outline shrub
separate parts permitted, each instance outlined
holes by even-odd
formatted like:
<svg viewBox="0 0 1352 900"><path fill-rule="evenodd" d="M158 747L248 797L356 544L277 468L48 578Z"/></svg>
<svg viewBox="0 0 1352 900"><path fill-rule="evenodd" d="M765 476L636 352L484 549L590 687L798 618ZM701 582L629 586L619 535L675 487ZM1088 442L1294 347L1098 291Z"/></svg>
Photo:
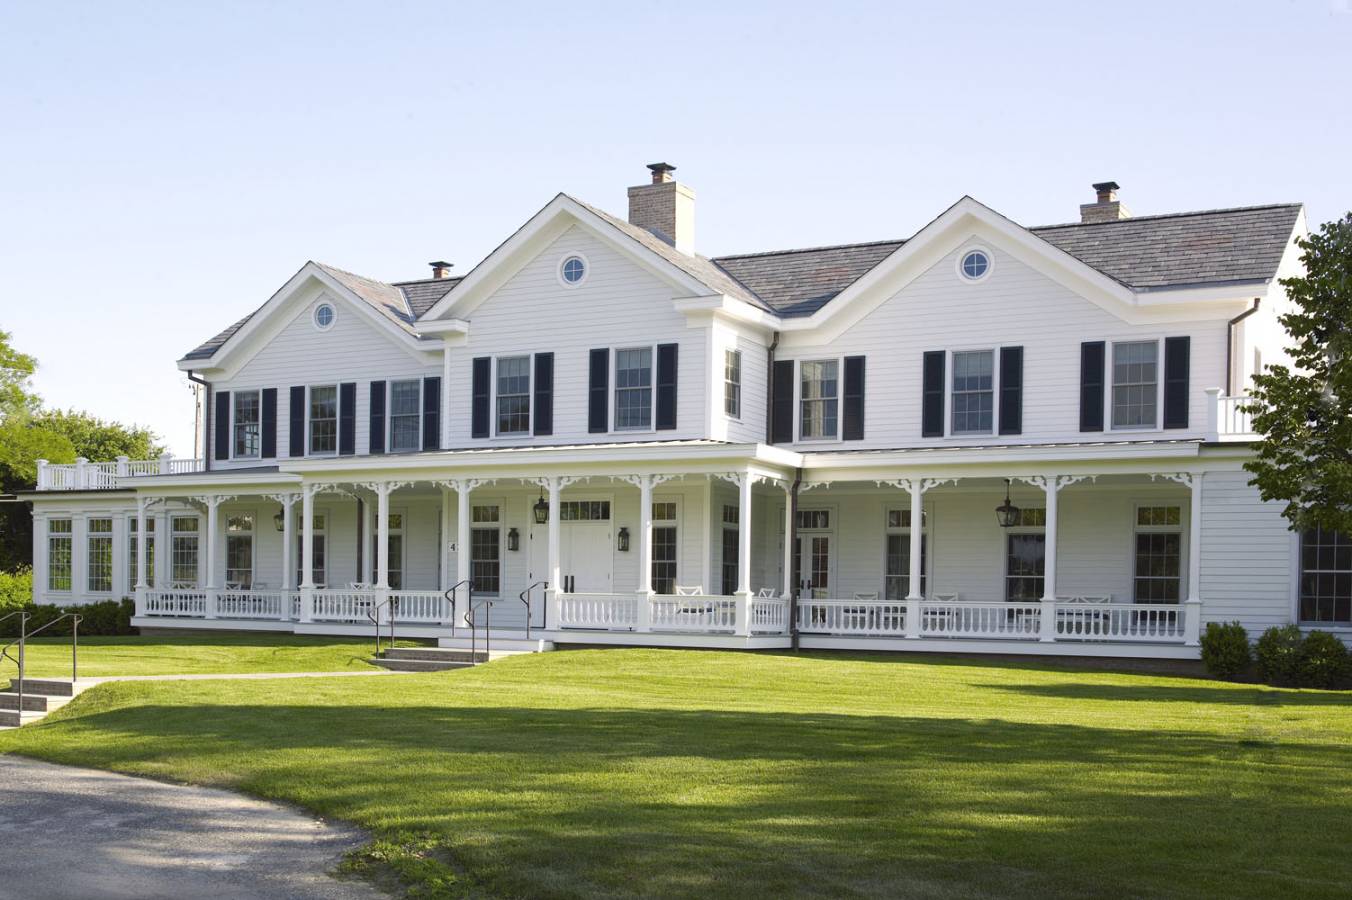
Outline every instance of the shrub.
<svg viewBox="0 0 1352 900"><path fill-rule="evenodd" d="M0 572L0 616L32 603L33 576L31 570L26 568L13 572Z"/></svg>
<svg viewBox="0 0 1352 900"><path fill-rule="evenodd" d="M1258 672L1263 680L1271 684L1292 684L1296 681L1298 659L1303 639L1300 629L1294 623L1283 626L1274 626L1265 631L1256 643L1255 650Z"/></svg>
<svg viewBox="0 0 1352 900"><path fill-rule="evenodd" d="M85 605L76 605L61 607L48 604L27 604L21 608L30 614L27 624L27 632L31 633L54 621L66 613L76 613L82 617L79 629L80 636L109 636L135 634L137 630L132 627L130 621L134 611L134 601L125 597L122 601L107 600ZM64 619L41 633L43 637L70 636L72 629L72 619ZM19 621L16 617L0 624L0 637L14 638L19 636Z"/></svg>
<svg viewBox="0 0 1352 900"><path fill-rule="evenodd" d="M1252 655L1247 633L1238 621L1226 624L1210 622L1201 638L1201 657L1208 672L1222 678L1233 678L1243 673L1251 663Z"/></svg>
<svg viewBox="0 0 1352 900"><path fill-rule="evenodd" d="M1328 688L1336 686L1349 674L1349 654L1346 645L1337 637L1327 631L1313 630L1306 635L1299 649L1296 665L1296 680L1301 686Z"/></svg>

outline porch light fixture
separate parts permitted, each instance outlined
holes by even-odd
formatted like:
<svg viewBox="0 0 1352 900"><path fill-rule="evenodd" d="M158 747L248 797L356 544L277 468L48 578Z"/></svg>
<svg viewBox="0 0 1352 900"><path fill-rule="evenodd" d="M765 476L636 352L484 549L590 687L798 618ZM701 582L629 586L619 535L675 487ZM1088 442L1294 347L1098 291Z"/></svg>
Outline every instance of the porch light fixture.
<svg viewBox="0 0 1352 900"><path fill-rule="evenodd" d="M535 522L542 525L549 523L550 505L541 492L540 496L533 508Z"/></svg>
<svg viewBox="0 0 1352 900"><path fill-rule="evenodd" d="M277 531L280 532L284 531L285 521L284 513L280 511L273 516L273 520Z"/></svg>
<svg viewBox="0 0 1352 900"><path fill-rule="evenodd" d="M507 549L514 552L519 550L519 530L515 527L511 527L508 532L507 537Z"/></svg>
<svg viewBox="0 0 1352 900"><path fill-rule="evenodd" d="M618 530L617 537L617 549L621 552L628 552L630 549L630 535L627 527L623 526Z"/></svg>
<svg viewBox="0 0 1352 900"><path fill-rule="evenodd" d="M1020 509L1010 501L1010 491L1011 479L1006 479L1006 496L1003 504L996 508L997 521L1002 528L1014 527L1019 521Z"/></svg>

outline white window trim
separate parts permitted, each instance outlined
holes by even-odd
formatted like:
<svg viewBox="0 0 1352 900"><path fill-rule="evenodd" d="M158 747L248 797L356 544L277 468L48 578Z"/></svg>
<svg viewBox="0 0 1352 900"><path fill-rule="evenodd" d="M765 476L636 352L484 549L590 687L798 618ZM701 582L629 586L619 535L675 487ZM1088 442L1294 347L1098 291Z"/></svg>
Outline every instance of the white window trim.
<svg viewBox="0 0 1352 900"><path fill-rule="evenodd" d="M505 536L507 528L508 506L505 498L476 498L471 499L469 514L470 545L464 549L469 556L471 576L473 559L473 531L478 530L489 530L495 527L498 533L498 577L499 587L498 592L493 594L474 592L476 597L503 597L508 578L508 564ZM476 523L473 518L473 508L495 506L498 510L497 523Z"/></svg>
<svg viewBox="0 0 1352 900"><path fill-rule="evenodd" d="M840 549L837 537L838 505L831 503L822 503L802 506L796 511L800 513L810 511L828 511L830 527L823 529L813 528L807 529L798 527L795 521L794 533L800 541L803 537L824 536L829 537L828 548L828 583L826 588L827 596L830 597L838 594ZM800 565L799 575L804 574ZM798 590L799 585L795 585L793 589Z"/></svg>
<svg viewBox="0 0 1352 900"><path fill-rule="evenodd" d="M188 510L171 510L168 514L168 543L164 567L164 585L171 586L181 582L173 577L175 564L174 553L175 538L193 536L196 540L195 581L196 589L201 589L205 583L204 576L207 555L204 551L206 540L206 531L204 527L204 516ZM196 531L177 531L175 522L181 519L193 519L196 523Z"/></svg>
<svg viewBox="0 0 1352 900"><path fill-rule="evenodd" d="M322 297L311 306L310 315L311 323L316 330L322 332L326 332L332 329L336 323L338 318L338 311L337 304L326 297ZM326 306L332 311L332 318L328 325L321 325L318 321L318 312L320 308Z"/></svg>
<svg viewBox="0 0 1352 900"><path fill-rule="evenodd" d="M657 379L657 344L629 344L611 348L610 356L608 412L609 416L610 434L635 434L656 433ZM650 353L650 385L651 397L649 423L646 427L619 427L617 423L617 400L618 388L617 365L619 352L638 350L648 349Z"/></svg>
<svg viewBox="0 0 1352 900"><path fill-rule="evenodd" d="M672 586L685 584L684 575L685 571L684 560L684 539L683 504L680 495L653 494L651 502L655 505L659 503L669 503L674 505L674 518L659 520L654 517L651 522L654 530L660 527L670 527L676 529L676 549L675 572ZM649 580L651 584L652 577L651 566L656 562L655 553L650 560ZM703 585L706 594L711 592L711 585Z"/></svg>
<svg viewBox="0 0 1352 900"><path fill-rule="evenodd" d="M795 441L800 443L817 444L842 443L844 360L843 356L814 356L795 360L794 414L794 423ZM806 363L833 362L837 363L837 392L836 396L837 406L836 427L834 435L808 438L802 435L802 365Z"/></svg>
<svg viewBox="0 0 1352 900"><path fill-rule="evenodd" d="M556 278L561 286L567 289L576 289L588 282L592 269L589 258L584 253L571 251L563 254L556 266ZM563 266L571 258L577 258L582 261L584 269L582 278L575 282L568 282L563 275Z"/></svg>
<svg viewBox="0 0 1352 900"><path fill-rule="evenodd" d="M945 414L944 431L945 438L968 439L975 437L992 437L998 435L1000 426L999 415L1000 382L999 359L1003 345L951 349L947 351L944 405ZM955 367L954 359L957 354L990 352L992 360L992 428L988 431L954 432L952 426L954 382Z"/></svg>
<svg viewBox="0 0 1352 900"><path fill-rule="evenodd" d="M306 386L305 403L305 457L318 458L338 457L341 441L342 401L340 383L333 383L322 383ZM333 387L335 394L335 417L334 450L330 452L313 452L312 447L312 436L311 419L312 401L311 394L314 389Z"/></svg>
<svg viewBox="0 0 1352 900"><path fill-rule="evenodd" d="M1182 498L1162 497L1158 499L1143 499L1133 501L1131 543L1129 550L1129 557L1131 590L1126 602L1135 603L1135 591L1136 535L1142 533L1180 533L1179 592L1179 606L1187 599L1189 584L1190 556L1192 551L1189 540L1191 532L1190 518L1191 514L1190 501ZM1139 510L1143 508L1177 506L1180 511L1179 525L1145 526L1139 524Z"/></svg>
<svg viewBox="0 0 1352 900"><path fill-rule="evenodd" d="M43 526L45 543L43 550L47 571L43 582L42 593L64 597L75 593L76 556L77 550L75 539L77 515L73 514L56 514L47 516ZM70 545L68 568L68 580L71 586L63 590L50 588L51 578L51 543L54 537L69 539ZM64 521L70 523L70 531L53 533L50 528L52 521ZM34 584L35 594L37 591L36 578Z"/></svg>
<svg viewBox="0 0 1352 900"><path fill-rule="evenodd" d="M974 244L962 248L957 254L955 261L955 271L961 281L968 284L976 284L987 280L995 269L995 256L987 246L979 244ZM963 263L966 257L973 252L980 252L987 258L987 270L980 276L974 278L967 275L963 269Z"/></svg>
<svg viewBox="0 0 1352 900"><path fill-rule="evenodd" d="M508 353L492 357L491 370L492 388L490 413L492 421L491 438L519 439L534 436L535 416L534 388L535 352ZM528 404L528 424L525 431L517 432L501 432L498 428L499 423L498 406L499 392L498 369L500 360L523 358L527 358L527 371L528 385L526 393ZM568 254L571 256L580 254Z"/></svg>
<svg viewBox="0 0 1352 900"><path fill-rule="evenodd" d="M117 516L113 513L87 513L82 516L84 536L83 544L84 562L84 593L100 596L113 594L116 588L117 562L117 543L115 539L116 529L115 524ZM108 538L110 549L110 557L109 586L107 590L97 590L89 586L92 573L90 546L94 538ZM105 532L94 532L91 527L91 523L96 520L107 520L110 524L110 529Z"/></svg>
<svg viewBox="0 0 1352 900"><path fill-rule="evenodd" d="M385 453L390 454L398 454L418 452L422 449L422 436L424 432L424 417L425 413L424 400L425 383L422 376L388 378L386 382L385 415ZM414 448L397 450L393 448L393 422L394 414L392 409L393 393L393 388L396 382L411 382L417 382L418 388L418 428L417 433L418 439Z"/></svg>
<svg viewBox="0 0 1352 900"><path fill-rule="evenodd" d="M230 406L230 460L257 460L262 458L262 406L261 402L262 388L236 390L231 391ZM244 394L256 394L258 399L258 423L259 433L258 452L254 454L242 455L236 454L236 442L237 408L239 396Z"/></svg>
<svg viewBox="0 0 1352 900"><path fill-rule="evenodd" d="M741 421L742 416L744 393L744 383L743 376L744 372L742 350L738 347L724 347L722 382L723 386L722 409L723 414L728 420ZM735 415L727 412L728 389L729 381L726 374L728 354L736 354L738 363L738 380L736 384L738 388L738 411Z"/></svg>
<svg viewBox="0 0 1352 900"><path fill-rule="evenodd" d="M1124 432L1149 432L1162 430L1165 380L1164 363L1164 336L1146 336L1108 340L1105 360L1104 397L1105 431ZM1156 344L1156 397L1155 422L1150 425L1126 426L1115 426L1114 421L1113 396L1115 368L1113 360L1116 346L1123 344L1143 344L1152 343Z"/></svg>
<svg viewBox="0 0 1352 900"><path fill-rule="evenodd" d="M231 533L229 529L229 519L238 516L247 516L252 520L252 525L248 535L250 542L250 576L249 581L251 588L257 578L260 521L256 508L230 510L223 515L224 521L221 526L223 543L222 552L222 586L226 583L230 568L229 561L229 542L231 537L241 537L242 533Z"/></svg>

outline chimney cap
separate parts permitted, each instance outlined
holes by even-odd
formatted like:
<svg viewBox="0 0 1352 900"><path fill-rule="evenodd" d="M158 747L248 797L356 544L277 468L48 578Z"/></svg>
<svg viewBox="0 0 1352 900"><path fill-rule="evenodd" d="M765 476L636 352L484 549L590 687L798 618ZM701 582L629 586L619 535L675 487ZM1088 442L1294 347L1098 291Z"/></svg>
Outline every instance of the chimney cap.
<svg viewBox="0 0 1352 900"><path fill-rule="evenodd" d="M1106 181L1104 182L1091 184L1095 191L1115 191L1120 189L1120 185L1113 181Z"/></svg>
<svg viewBox="0 0 1352 900"><path fill-rule="evenodd" d="M448 261L440 260L428 262L428 266L440 268L452 268L454 264Z"/></svg>
<svg viewBox="0 0 1352 900"><path fill-rule="evenodd" d="M657 184L663 183L675 180L671 173L677 170L675 166L665 162L658 162L646 165L652 173L652 183Z"/></svg>

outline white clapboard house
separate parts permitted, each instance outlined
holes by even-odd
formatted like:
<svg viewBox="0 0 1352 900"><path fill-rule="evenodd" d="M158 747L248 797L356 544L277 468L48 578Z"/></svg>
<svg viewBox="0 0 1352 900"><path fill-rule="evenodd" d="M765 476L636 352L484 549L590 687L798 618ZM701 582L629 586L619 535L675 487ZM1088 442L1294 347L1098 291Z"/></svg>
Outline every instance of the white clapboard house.
<svg viewBox="0 0 1352 900"><path fill-rule="evenodd" d="M389 284L309 261L261 306L177 361L204 388L203 458L43 465L34 493L36 599L56 604L135 596L138 626L362 635L393 615L399 632L458 646L490 627L497 645L612 644L756 648L787 646L1194 658L1205 622L1239 620L1252 631L1285 622L1352 628L1352 550L1338 534L1290 532L1276 505L1262 502L1242 468L1254 437L1242 404L1253 372L1286 359L1281 278L1299 274L1304 208L1288 204L1132 217L1106 182L1072 223L1028 228L965 196L908 239L710 258L695 252L694 192L658 163L649 182L629 189L627 220L560 193L462 277L436 262L432 278Z"/></svg>

